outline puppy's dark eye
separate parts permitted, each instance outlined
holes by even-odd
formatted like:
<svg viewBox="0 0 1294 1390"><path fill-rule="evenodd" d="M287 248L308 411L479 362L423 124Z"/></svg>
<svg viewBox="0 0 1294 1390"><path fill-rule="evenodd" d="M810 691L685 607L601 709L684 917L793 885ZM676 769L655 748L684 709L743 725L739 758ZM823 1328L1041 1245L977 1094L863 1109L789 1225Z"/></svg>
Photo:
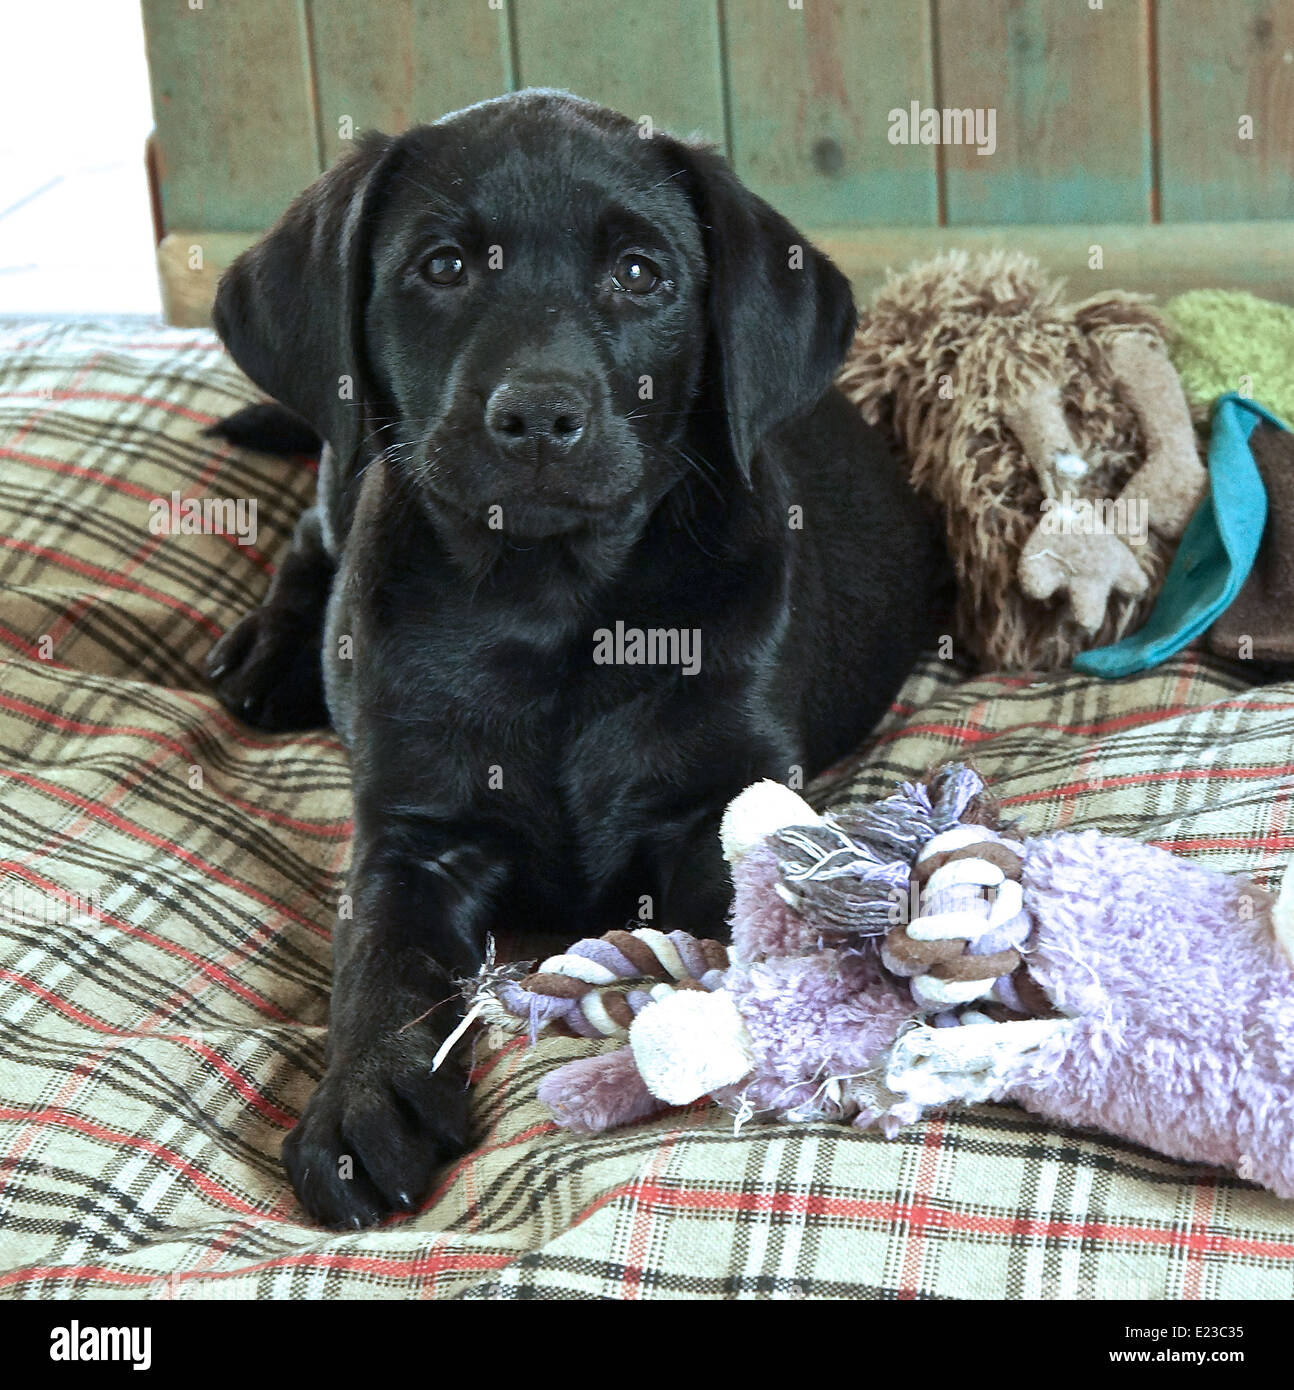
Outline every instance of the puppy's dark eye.
<svg viewBox="0 0 1294 1390"><path fill-rule="evenodd" d="M638 296L649 294L658 287L662 279L660 267L647 257L637 253L627 253L618 260L613 275L613 284L616 289Z"/></svg>
<svg viewBox="0 0 1294 1390"><path fill-rule="evenodd" d="M426 279L439 286L449 286L457 284L463 280L465 273L465 264L462 254L457 247L443 246L433 251L424 264L424 274Z"/></svg>

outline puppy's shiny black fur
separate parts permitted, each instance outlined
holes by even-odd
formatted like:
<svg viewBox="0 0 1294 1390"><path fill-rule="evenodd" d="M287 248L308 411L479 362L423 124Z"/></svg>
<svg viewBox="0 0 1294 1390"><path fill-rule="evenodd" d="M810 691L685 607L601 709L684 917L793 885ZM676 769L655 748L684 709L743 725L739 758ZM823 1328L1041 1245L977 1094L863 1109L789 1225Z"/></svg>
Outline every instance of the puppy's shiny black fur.
<svg viewBox="0 0 1294 1390"><path fill-rule="evenodd" d="M721 933L731 892L715 834L724 803L753 779L810 777L868 733L942 617L946 596L943 549L885 446L830 385L856 323L848 282L788 222L740 185L722 159L567 95L531 91L474 107L395 139L372 137L310 188L222 280L215 310L220 336L248 375L310 428L269 407L226 423L228 437L299 449L315 431L324 441L317 506L305 514L265 602L217 644L209 668L224 703L263 728L296 728L329 718L351 748L354 776L353 912L340 914L326 1072L283 1154L305 1208L327 1225L366 1224L425 1197L436 1167L469 1142L462 1048L436 1073L431 1060L458 1018L453 979L477 970L488 933L537 926L572 938L631 923L649 901L655 926ZM700 666L595 663L595 633L625 627L699 631Z"/></svg>

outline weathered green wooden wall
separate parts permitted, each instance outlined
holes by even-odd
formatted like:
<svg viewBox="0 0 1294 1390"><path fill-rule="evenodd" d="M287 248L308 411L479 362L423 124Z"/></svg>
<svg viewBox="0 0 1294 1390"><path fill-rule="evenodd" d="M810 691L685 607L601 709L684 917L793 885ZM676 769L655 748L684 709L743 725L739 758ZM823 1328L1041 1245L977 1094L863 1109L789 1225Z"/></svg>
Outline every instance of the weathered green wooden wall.
<svg viewBox="0 0 1294 1390"><path fill-rule="evenodd" d="M1171 227L1208 225L1223 245L1226 225L1294 220L1294 0L143 0L156 114L155 165L163 229L251 235L268 227L289 201L364 128L396 130L521 85L565 87L679 133L704 135L726 148L742 178L808 231L839 233L864 258L904 227L923 245L931 229L946 228L950 245L984 227L1016 226L1036 243L1046 230L1144 227L1172 246ZM995 112L996 149L984 157L972 145L891 143L891 110L977 108ZM1262 255L1279 254L1280 228L1258 233Z"/></svg>
<svg viewBox="0 0 1294 1390"><path fill-rule="evenodd" d="M1188 221L1294 217L1294 0L272 0L190 0L145 0L165 225L233 230L261 229L344 146L343 127L398 129L523 84L566 87L678 132L702 132L727 147L743 177L795 218L814 226ZM916 101L923 107L994 108L998 148L986 158L970 147L890 144L888 112ZM1244 116L1252 118L1252 139L1241 137Z"/></svg>

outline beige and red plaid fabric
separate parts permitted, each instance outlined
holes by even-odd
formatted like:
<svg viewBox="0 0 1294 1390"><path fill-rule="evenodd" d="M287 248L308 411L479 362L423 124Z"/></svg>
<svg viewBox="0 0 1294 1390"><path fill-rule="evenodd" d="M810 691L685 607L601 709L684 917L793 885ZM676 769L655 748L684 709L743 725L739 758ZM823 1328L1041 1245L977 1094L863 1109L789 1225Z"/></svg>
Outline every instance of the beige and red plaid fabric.
<svg viewBox="0 0 1294 1390"><path fill-rule="evenodd" d="M1171 1162L1128 1144L1050 1127L1009 1106L982 1106L911 1128L892 1141L828 1125L732 1128L732 1118L702 1106L597 1139L557 1132L534 1097L544 1071L599 1044L478 1040L476 1072L477 1149L447 1171L423 1213L367 1233L336 1235L308 1225L284 1182L277 1151L318 1076L327 1006L330 911L348 855L347 764L333 736L267 737L231 721L205 693L198 664L214 636L259 597L313 481L304 465L235 453L200 436L201 427L254 394L206 334L151 328L0 326L0 1288L8 1297L761 1297L1288 1298L1294 1295L1294 1207L1233 1178ZM1251 685L1252 673L1188 657L1123 684L1079 678L963 680L938 662L914 676L876 745L831 784L833 795L878 795L948 756L971 757L1029 829L1098 825L1275 885L1294 847L1294 683ZM260 533L250 549L217 535L152 535L148 503L173 494L256 499Z"/></svg>

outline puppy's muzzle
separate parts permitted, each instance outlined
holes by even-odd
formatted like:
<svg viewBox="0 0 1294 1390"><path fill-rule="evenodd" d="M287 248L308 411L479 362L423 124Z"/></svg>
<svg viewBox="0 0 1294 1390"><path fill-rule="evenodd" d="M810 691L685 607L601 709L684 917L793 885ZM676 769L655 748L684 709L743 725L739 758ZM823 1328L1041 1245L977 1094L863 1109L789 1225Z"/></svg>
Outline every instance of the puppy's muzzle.
<svg viewBox="0 0 1294 1390"><path fill-rule="evenodd" d="M486 402L484 423L487 433L501 453L508 458L541 466L544 462L570 457L588 437L591 421L591 403L586 393L572 382L555 379L528 379L514 378L497 386Z"/></svg>

